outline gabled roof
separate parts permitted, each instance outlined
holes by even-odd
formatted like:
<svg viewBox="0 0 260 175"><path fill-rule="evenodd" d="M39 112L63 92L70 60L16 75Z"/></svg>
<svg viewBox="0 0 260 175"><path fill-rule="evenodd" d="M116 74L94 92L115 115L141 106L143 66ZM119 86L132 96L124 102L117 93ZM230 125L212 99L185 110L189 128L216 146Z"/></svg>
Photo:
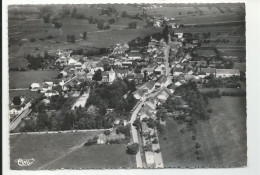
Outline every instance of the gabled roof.
<svg viewBox="0 0 260 175"><path fill-rule="evenodd" d="M145 88L146 87L150 90L154 87L155 83L156 82L152 80L148 82L145 84Z"/></svg>
<svg viewBox="0 0 260 175"><path fill-rule="evenodd" d="M168 82L167 81L167 76L165 75L161 75L159 78L159 80L157 82L161 84Z"/></svg>
<svg viewBox="0 0 260 175"><path fill-rule="evenodd" d="M201 68L201 72L203 72L211 74L215 74L216 73L216 69L214 68Z"/></svg>
<svg viewBox="0 0 260 175"><path fill-rule="evenodd" d="M116 74L119 74L117 73L122 74L127 74L128 72L129 71L124 69L122 70L115 70Z"/></svg>
<svg viewBox="0 0 260 175"><path fill-rule="evenodd" d="M237 69L216 69L216 74L240 74L240 71Z"/></svg>

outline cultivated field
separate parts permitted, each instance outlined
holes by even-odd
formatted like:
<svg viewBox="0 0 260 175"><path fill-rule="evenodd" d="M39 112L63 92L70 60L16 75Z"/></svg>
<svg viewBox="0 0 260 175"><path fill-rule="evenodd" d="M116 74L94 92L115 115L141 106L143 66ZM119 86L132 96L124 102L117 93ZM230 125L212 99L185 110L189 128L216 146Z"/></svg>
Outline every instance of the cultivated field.
<svg viewBox="0 0 260 175"><path fill-rule="evenodd" d="M136 165L135 160L135 156L128 155L126 152L126 146L122 144L113 144L109 145L101 145L83 146L77 150L57 161L53 163L46 167L46 169L59 169L63 168L72 169L80 169L78 168L87 169L95 169L99 168L104 169L104 168L108 169L129 168L135 168Z"/></svg>
<svg viewBox="0 0 260 175"><path fill-rule="evenodd" d="M196 140L192 140L192 132L189 132L184 124L179 124L172 119L168 119L166 131L165 135L160 135L160 144L165 167L219 167L246 166L247 162L247 148L246 125L246 97L221 97L221 99L210 99L208 107L213 109L213 113L211 113L209 121L199 121L195 126ZM195 152L196 151L195 144L200 143L200 160L197 159ZM184 133L179 131L184 128Z"/></svg>
<svg viewBox="0 0 260 175"><path fill-rule="evenodd" d="M102 132L96 132L91 131L87 132L69 133L47 134L43 134L39 135L35 134L31 135L27 134L19 135L10 135L10 146L11 144L10 153L11 169L31 169L29 170L37 169L42 166L62 156L71 150L85 142L89 139L101 133ZM15 160L20 158L27 159L35 158L35 162L31 166L27 167L20 167ZM107 153L115 152L116 151L111 151ZM86 159L90 159L87 156Z"/></svg>
<svg viewBox="0 0 260 175"><path fill-rule="evenodd" d="M58 75L59 71L53 71L47 70L49 71L27 71L21 72L23 71L17 72L9 72L9 87L10 89L19 88L29 88L32 83L43 83L45 79L52 79L56 77Z"/></svg>

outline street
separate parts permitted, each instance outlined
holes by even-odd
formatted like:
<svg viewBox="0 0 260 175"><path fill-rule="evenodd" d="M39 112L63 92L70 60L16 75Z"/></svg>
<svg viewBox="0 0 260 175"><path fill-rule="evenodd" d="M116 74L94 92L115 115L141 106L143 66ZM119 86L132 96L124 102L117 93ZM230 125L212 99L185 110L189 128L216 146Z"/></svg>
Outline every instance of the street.
<svg viewBox="0 0 260 175"><path fill-rule="evenodd" d="M9 130L11 131L15 129L20 123L22 119L23 118L27 116L31 111L32 110L28 108L32 105L31 104L30 102L25 105L27 106L25 106L23 111L19 114L17 116L10 124L10 126Z"/></svg>
<svg viewBox="0 0 260 175"><path fill-rule="evenodd" d="M134 125L133 127L133 124L137 117L137 115L139 112L143 104L143 100L142 102L137 102L139 103L138 105L133 112L131 118L131 128L133 140L134 143L138 143L139 145L138 134L137 129L136 129ZM143 167L140 151L140 149L136 155L136 160L137 168L143 168Z"/></svg>

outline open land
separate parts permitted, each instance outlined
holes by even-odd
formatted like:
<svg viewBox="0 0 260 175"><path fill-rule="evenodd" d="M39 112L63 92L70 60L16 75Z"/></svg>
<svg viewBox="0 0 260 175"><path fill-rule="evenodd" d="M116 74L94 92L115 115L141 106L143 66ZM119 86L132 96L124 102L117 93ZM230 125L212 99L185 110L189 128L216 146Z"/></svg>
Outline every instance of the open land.
<svg viewBox="0 0 260 175"><path fill-rule="evenodd" d="M29 88L32 83L39 82L44 82L45 79L52 79L56 77L58 75L59 71L47 70L49 71L27 71L13 72L9 72L9 85L10 89L17 88Z"/></svg>
<svg viewBox="0 0 260 175"><path fill-rule="evenodd" d="M185 124L179 124L175 121L171 119L168 119L166 130L166 134L159 137L165 167L180 167L184 166L191 167L219 167L242 166L246 166L246 154L247 150L246 143L246 97L221 97L221 99L210 99L209 106L213 109L213 113L211 113L209 121L199 121L195 126L197 141L192 141L192 133L185 130L184 134L179 131L185 127ZM197 161L195 154L195 143L201 143L201 159Z"/></svg>
<svg viewBox="0 0 260 175"><path fill-rule="evenodd" d="M94 169L102 168L100 169L106 168L110 169L121 168L135 168L135 160L134 156L128 155L126 152L126 146L122 144L111 144L109 145L101 145L83 146L77 150L50 165L45 168L48 169L58 169L62 168L69 169L77 169L81 168Z"/></svg>
<svg viewBox="0 0 260 175"><path fill-rule="evenodd" d="M89 139L101 133L101 131L87 131L89 132L68 133L46 134L33 134L11 135L10 138L10 144L11 146L10 151L11 165L11 169L37 169L42 166L69 152L72 149L84 143ZM20 158L27 159L35 158L35 162L29 167L20 167L15 160Z"/></svg>

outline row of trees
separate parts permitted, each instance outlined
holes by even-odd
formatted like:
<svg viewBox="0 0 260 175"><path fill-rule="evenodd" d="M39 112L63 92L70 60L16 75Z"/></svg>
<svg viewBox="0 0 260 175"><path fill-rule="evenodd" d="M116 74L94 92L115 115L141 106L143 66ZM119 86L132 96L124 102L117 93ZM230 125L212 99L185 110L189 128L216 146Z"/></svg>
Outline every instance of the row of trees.
<svg viewBox="0 0 260 175"><path fill-rule="evenodd" d="M25 58L28 62L29 63L28 66L31 70L32 69L37 70L41 68L44 68L45 66L45 61L49 60L53 60L54 58L54 56L49 55L45 50L44 55L44 56L39 55L41 54L37 54L36 56L29 54L25 56Z"/></svg>

